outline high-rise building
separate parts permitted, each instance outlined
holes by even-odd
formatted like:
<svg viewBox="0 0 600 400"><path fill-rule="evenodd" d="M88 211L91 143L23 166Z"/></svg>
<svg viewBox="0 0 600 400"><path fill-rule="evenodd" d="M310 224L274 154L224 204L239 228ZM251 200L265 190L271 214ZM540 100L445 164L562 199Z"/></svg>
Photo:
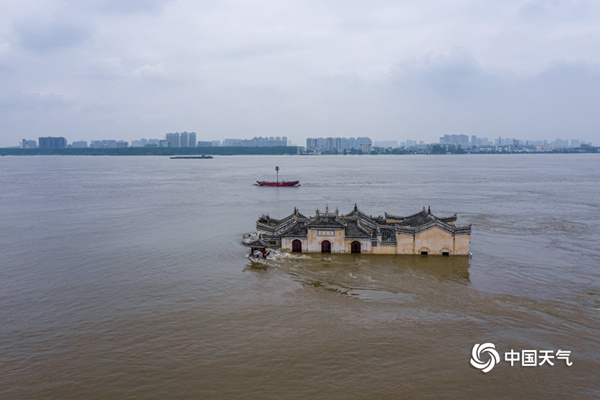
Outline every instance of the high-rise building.
<svg viewBox="0 0 600 400"><path fill-rule="evenodd" d="M21 147L25 149L30 149L37 148L38 146L36 141L34 140L32 140L22 139Z"/></svg>
<svg viewBox="0 0 600 400"><path fill-rule="evenodd" d="M287 137L281 137L255 137L252 139L225 139L223 142L223 146L228 147L268 147L287 146Z"/></svg>
<svg viewBox="0 0 600 400"><path fill-rule="evenodd" d="M194 132L189 132L183 131L185 132L180 133L180 147L196 147L196 133Z"/></svg>
<svg viewBox="0 0 600 400"><path fill-rule="evenodd" d="M167 133L166 136L166 140L168 143L168 147L177 148L181 147L180 137L180 133Z"/></svg>
<svg viewBox="0 0 600 400"><path fill-rule="evenodd" d="M63 137L39 137L39 147L42 148L51 148L56 149L61 148L65 148L67 147L67 143L65 138Z"/></svg>
<svg viewBox="0 0 600 400"><path fill-rule="evenodd" d="M178 148L181 147L196 147L197 143L196 142L196 132L189 132L185 131L183 132L167 133L165 136L168 143L168 147Z"/></svg>
<svg viewBox="0 0 600 400"><path fill-rule="evenodd" d="M312 151L316 150L325 151L340 151L348 149L362 149L364 145L369 149L372 145L372 140L367 137L350 138L336 137L329 137L325 138L321 137L322 138L307 138L306 142L307 144L307 150Z"/></svg>
<svg viewBox="0 0 600 400"><path fill-rule="evenodd" d="M223 146L228 147L238 147L242 146L242 139L225 139L223 143Z"/></svg>
<svg viewBox="0 0 600 400"><path fill-rule="evenodd" d="M148 140L143 138L139 140L132 140L131 143L131 147L146 147L144 146L148 145Z"/></svg>
<svg viewBox="0 0 600 400"><path fill-rule="evenodd" d="M115 140L97 140L95 141L91 141L90 146L90 148L117 148L117 141Z"/></svg>
<svg viewBox="0 0 600 400"><path fill-rule="evenodd" d="M177 133L166 134L166 139L168 143L168 147L179 148L181 145L181 140L180 135L181 134Z"/></svg>
<svg viewBox="0 0 600 400"><path fill-rule="evenodd" d="M318 139L314 138L307 138L306 141L306 149L310 151L313 150L317 150L318 148Z"/></svg>
<svg viewBox="0 0 600 400"><path fill-rule="evenodd" d="M466 135L461 135L445 135L442 137L440 137L440 143L443 144L454 144L458 145L465 146L465 147L469 145L469 137Z"/></svg>
<svg viewBox="0 0 600 400"><path fill-rule="evenodd" d="M554 145L557 147L568 147L570 141L561 139L557 139L554 141Z"/></svg>
<svg viewBox="0 0 600 400"><path fill-rule="evenodd" d="M180 147L192 147L194 146L190 146L189 139L190 139L190 135L188 132L184 131L185 132L180 133ZM195 141L191 143L195 143Z"/></svg>
<svg viewBox="0 0 600 400"><path fill-rule="evenodd" d="M71 145L72 148L87 148L88 146L88 145L87 141L73 141Z"/></svg>

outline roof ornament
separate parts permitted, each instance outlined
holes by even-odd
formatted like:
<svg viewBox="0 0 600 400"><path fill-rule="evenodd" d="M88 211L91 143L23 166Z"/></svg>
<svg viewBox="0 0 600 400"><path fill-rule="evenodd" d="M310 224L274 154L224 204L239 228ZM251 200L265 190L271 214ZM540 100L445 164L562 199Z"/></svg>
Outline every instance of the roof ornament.
<svg viewBox="0 0 600 400"><path fill-rule="evenodd" d="M319 214L319 209L316 209L316 215L318 218Z"/></svg>
<svg viewBox="0 0 600 400"><path fill-rule="evenodd" d="M328 210L328 204L326 204L326 213L330 212Z"/></svg>
<svg viewBox="0 0 600 400"><path fill-rule="evenodd" d="M358 211L356 202L354 206L354 211L357 212Z"/></svg>
<svg viewBox="0 0 600 400"><path fill-rule="evenodd" d="M429 205L428 208L428 214L431 214L431 209Z"/></svg>

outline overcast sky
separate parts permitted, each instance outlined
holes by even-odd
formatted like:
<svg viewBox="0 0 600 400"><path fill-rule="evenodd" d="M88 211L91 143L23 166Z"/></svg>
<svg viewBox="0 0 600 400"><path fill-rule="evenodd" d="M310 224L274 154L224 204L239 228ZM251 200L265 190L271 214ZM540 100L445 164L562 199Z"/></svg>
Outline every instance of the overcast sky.
<svg viewBox="0 0 600 400"><path fill-rule="evenodd" d="M165 132L196 131L200 140L265 136L287 136L296 144L305 144L305 137L332 136L368 136L375 140L423 140L431 143L444 134L463 134L494 138L499 136L526 139L576 138L600 143L600 0L436 0L426 1L378 0L229 1L155 0L1 0L0 5L0 146L15 146L22 138L36 139L40 136L65 136L70 144L74 140L164 138Z"/></svg>

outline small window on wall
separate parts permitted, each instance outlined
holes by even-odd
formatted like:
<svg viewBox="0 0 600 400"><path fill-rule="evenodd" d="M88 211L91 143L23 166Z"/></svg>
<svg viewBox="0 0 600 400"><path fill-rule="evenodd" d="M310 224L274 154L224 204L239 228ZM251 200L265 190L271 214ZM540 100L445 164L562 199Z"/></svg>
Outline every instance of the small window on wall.
<svg viewBox="0 0 600 400"><path fill-rule="evenodd" d="M372 247L377 247L378 246L378 242L376 241L372 241Z"/></svg>
<svg viewBox="0 0 600 400"><path fill-rule="evenodd" d="M421 255L423 256L427 256L428 254L428 252L426 251L421 251Z"/></svg>
<svg viewBox="0 0 600 400"><path fill-rule="evenodd" d="M447 251L442 251L442 256L448 256L451 254Z"/></svg>

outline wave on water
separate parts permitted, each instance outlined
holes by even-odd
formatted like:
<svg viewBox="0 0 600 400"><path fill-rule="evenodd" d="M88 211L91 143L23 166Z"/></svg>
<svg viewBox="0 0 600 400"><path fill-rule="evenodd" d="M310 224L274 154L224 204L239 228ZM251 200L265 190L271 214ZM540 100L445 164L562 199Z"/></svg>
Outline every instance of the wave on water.
<svg viewBox="0 0 600 400"><path fill-rule="evenodd" d="M253 263L260 264L266 266L273 265L273 266L277 265L277 262L285 260L292 260L309 259L309 256L296 253L283 252L277 249L269 249L269 252L266 258L263 258L262 253L257 250L251 255L247 254L245 257Z"/></svg>

